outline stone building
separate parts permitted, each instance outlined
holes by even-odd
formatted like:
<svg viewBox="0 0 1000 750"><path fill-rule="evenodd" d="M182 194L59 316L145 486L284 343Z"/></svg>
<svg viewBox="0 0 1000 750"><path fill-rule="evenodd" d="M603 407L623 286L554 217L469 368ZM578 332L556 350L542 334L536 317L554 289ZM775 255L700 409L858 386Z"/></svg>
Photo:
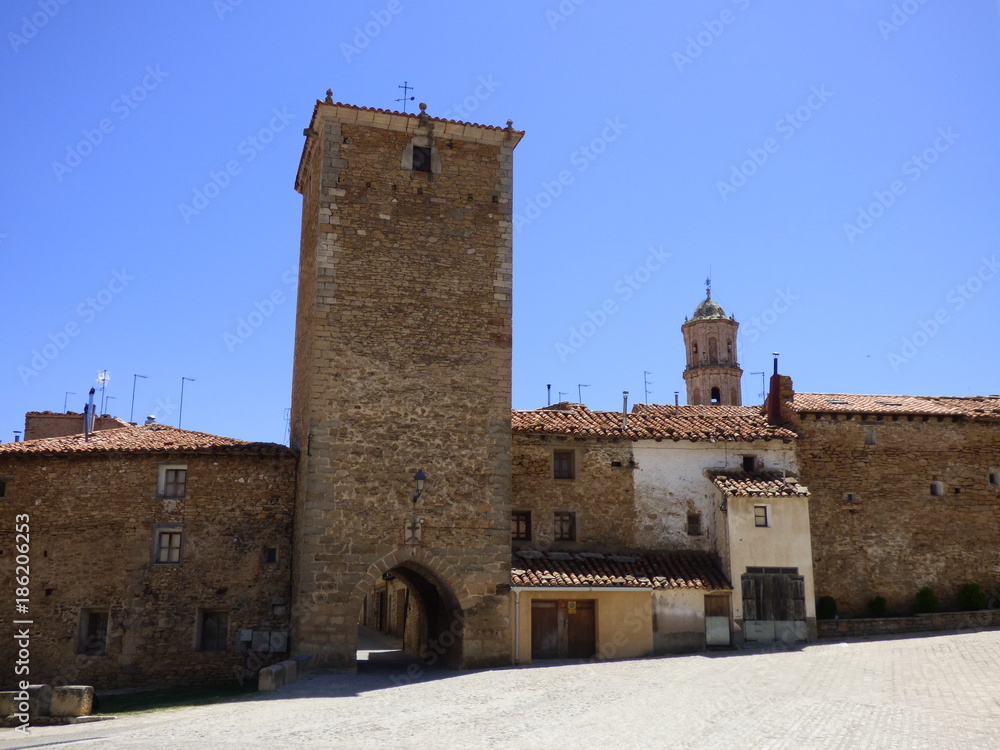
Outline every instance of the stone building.
<svg viewBox="0 0 1000 750"><path fill-rule="evenodd" d="M299 455L295 535L296 647L324 665L354 666L358 625L365 598L387 572L408 586L423 617L421 642L447 642L446 663L457 668L509 663L510 628L506 603L510 582L512 178L513 151L524 133L512 129L453 122L421 114L393 113L336 103L329 96L316 104L308 129L295 185L304 198L290 442ZM413 477L427 476L419 498Z"/></svg>
<svg viewBox="0 0 1000 750"><path fill-rule="evenodd" d="M154 424L107 429L83 435L0 444L0 495L5 521L0 530L0 589L15 592L15 517L29 528L19 543L29 544L30 593L23 619L31 619L30 676L32 682L93 684L102 688L226 681L254 676L258 667L286 653L290 605L291 537L296 457L286 446L246 442ZM0 664L14 665L17 652L12 638L0 640ZM4 684L15 677L7 669Z"/></svg>
<svg viewBox="0 0 1000 750"><path fill-rule="evenodd" d="M989 593L1000 586L1000 397L932 397L794 393L786 377L781 395L785 419L797 434L796 449L802 476L812 491L810 509L817 595L834 596L842 616L868 616L867 602L878 595L886 598L891 614L910 614L917 590L930 585L946 608L955 607L958 587L975 582Z"/></svg>

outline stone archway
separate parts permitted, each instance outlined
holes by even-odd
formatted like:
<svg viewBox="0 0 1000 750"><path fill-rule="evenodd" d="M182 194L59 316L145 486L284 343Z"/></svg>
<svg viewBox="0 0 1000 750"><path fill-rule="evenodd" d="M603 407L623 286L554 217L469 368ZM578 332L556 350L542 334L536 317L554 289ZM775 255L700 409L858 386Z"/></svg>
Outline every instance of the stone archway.
<svg viewBox="0 0 1000 750"><path fill-rule="evenodd" d="M463 607L449 581L452 567L417 548L410 548L392 554L372 565L353 594L351 602L352 622L361 622L363 615L370 615L371 594L388 589L388 582L380 586L380 581L392 581L395 588L400 584L406 588L406 604L401 603L405 618L401 633L403 649L411 662L419 668L441 668L460 669L463 664L464 630L465 624ZM391 622L386 617L384 624ZM384 598L381 606L386 606Z"/></svg>

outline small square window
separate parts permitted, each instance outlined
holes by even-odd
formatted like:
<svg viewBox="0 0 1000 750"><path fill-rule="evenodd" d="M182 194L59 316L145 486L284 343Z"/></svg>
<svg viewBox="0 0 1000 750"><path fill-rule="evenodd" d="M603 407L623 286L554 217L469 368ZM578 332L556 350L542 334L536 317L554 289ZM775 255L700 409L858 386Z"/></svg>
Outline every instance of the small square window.
<svg viewBox="0 0 1000 750"><path fill-rule="evenodd" d="M945 491L944 487L944 483L940 481L933 481L930 485L930 496L943 496Z"/></svg>
<svg viewBox="0 0 1000 750"><path fill-rule="evenodd" d="M855 493L851 492L843 493L843 498L844 502L851 503L855 503L859 501L859 496Z"/></svg>
<svg viewBox="0 0 1000 750"><path fill-rule="evenodd" d="M109 612L100 610L83 610L81 614L78 646L77 653L91 655L100 655L106 653L106 646L109 617Z"/></svg>
<svg viewBox="0 0 1000 750"><path fill-rule="evenodd" d="M6 498L6 488L7 484L6 480L0 479L0 498Z"/></svg>
<svg viewBox="0 0 1000 750"><path fill-rule="evenodd" d="M203 610L200 614L198 650L203 651L227 651L228 614L223 611Z"/></svg>
<svg viewBox="0 0 1000 750"><path fill-rule="evenodd" d="M511 515L512 522L511 527L511 539L519 541L531 541L531 513L528 511L513 511Z"/></svg>
<svg viewBox="0 0 1000 750"><path fill-rule="evenodd" d="M747 472L751 472L755 471L756 461L756 456L752 455L743 455L742 458L742 466L743 470Z"/></svg>
<svg viewBox="0 0 1000 750"><path fill-rule="evenodd" d="M571 480L575 478L575 452L571 450L555 450L553 453L553 477L556 479L566 479Z"/></svg>
<svg viewBox="0 0 1000 750"><path fill-rule="evenodd" d="M876 427L875 425L863 425L864 443L867 446L873 446L877 444Z"/></svg>
<svg viewBox="0 0 1000 750"><path fill-rule="evenodd" d="M270 564L277 563L278 559L278 548L275 546L266 546L264 550L264 562Z"/></svg>
<svg viewBox="0 0 1000 750"><path fill-rule="evenodd" d="M431 153L431 147L413 146L412 167L413 171L432 172Z"/></svg>
<svg viewBox="0 0 1000 750"><path fill-rule="evenodd" d="M156 564L179 564L181 560L183 533L181 528L177 526L157 528L154 532L154 546L153 559Z"/></svg>
<svg viewBox="0 0 1000 750"><path fill-rule="evenodd" d="M576 514L572 512L556 512L554 515L554 541L576 541Z"/></svg>
<svg viewBox="0 0 1000 750"><path fill-rule="evenodd" d="M176 465L163 465L159 466L157 491L158 497L168 499L183 499L186 495L186 475L187 469L186 465L180 464Z"/></svg>
<svg viewBox="0 0 1000 750"><path fill-rule="evenodd" d="M687 532L689 536L701 536L702 534L701 514L696 512L687 514Z"/></svg>
<svg viewBox="0 0 1000 750"><path fill-rule="evenodd" d="M756 527L769 527L768 506L754 506L754 519Z"/></svg>
<svg viewBox="0 0 1000 750"><path fill-rule="evenodd" d="M989 477L989 484L995 486L1000 486L1000 471L994 471L996 470L990 472Z"/></svg>

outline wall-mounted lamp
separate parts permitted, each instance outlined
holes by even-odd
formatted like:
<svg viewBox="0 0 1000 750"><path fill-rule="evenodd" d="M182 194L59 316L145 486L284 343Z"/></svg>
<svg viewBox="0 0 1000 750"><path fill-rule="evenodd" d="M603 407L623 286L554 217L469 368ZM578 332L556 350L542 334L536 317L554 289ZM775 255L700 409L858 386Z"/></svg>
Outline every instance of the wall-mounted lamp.
<svg viewBox="0 0 1000 750"><path fill-rule="evenodd" d="M422 470L418 470L414 476L415 488L415 493L412 499L412 501L415 511L415 506L423 491L425 486L426 476Z"/></svg>

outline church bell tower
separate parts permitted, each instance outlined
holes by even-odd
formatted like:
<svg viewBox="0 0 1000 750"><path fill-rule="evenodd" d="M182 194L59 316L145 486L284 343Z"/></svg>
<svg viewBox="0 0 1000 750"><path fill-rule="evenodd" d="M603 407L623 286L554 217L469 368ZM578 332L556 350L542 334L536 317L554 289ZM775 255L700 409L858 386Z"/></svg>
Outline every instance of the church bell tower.
<svg viewBox="0 0 1000 750"><path fill-rule="evenodd" d="M691 319L686 321L681 327L686 353L686 367L684 373L687 389L687 404L692 405L742 405L741 386L742 370L739 366L737 354L737 335L739 324L725 313L722 307L711 298L710 280L706 290L706 298L696 309Z"/></svg>

